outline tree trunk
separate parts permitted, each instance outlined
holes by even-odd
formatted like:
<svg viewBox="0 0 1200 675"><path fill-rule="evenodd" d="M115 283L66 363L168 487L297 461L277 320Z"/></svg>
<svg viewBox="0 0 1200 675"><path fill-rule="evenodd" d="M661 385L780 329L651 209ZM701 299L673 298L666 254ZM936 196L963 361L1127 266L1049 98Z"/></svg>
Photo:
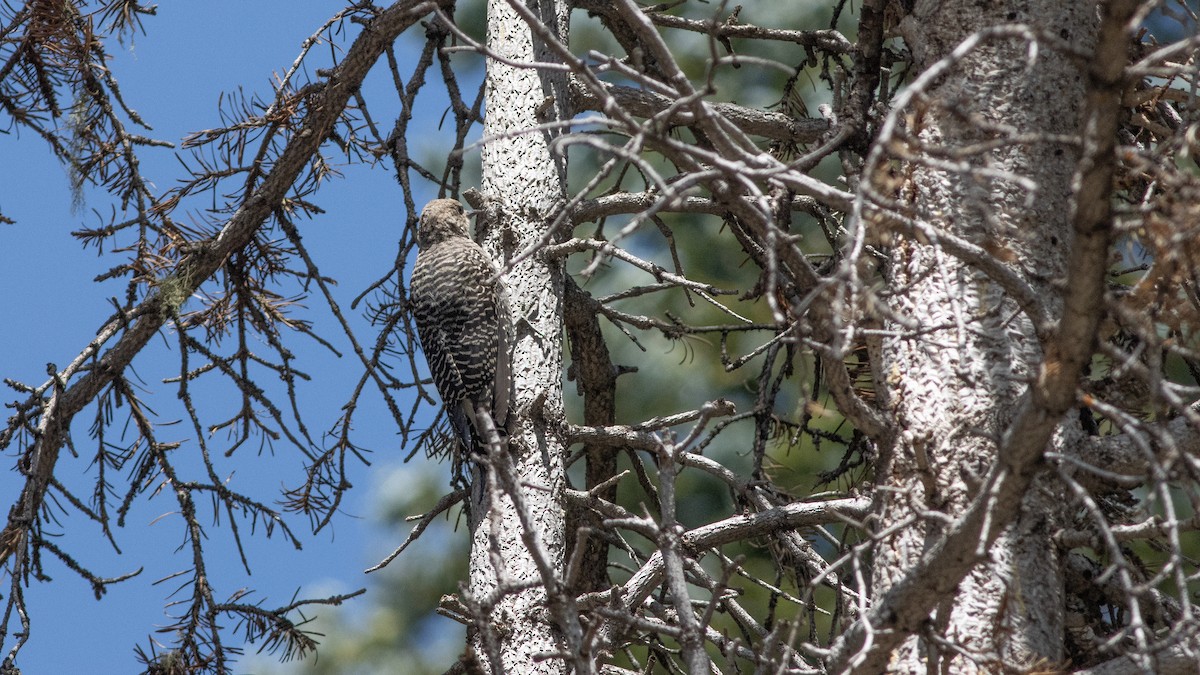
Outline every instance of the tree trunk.
<svg viewBox="0 0 1200 675"><path fill-rule="evenodd" d="M909 165L898 195L934 226L981 246L1011 265L1042 298L1048 317L1062 314L1057 283L1064 278L1071 237L1071 179L1078 156L1078 148L1043 137L1031 142L988 143L1012 134L1077 134L1085 84L1079 67L1061 53L1042 48L1031 61L1027 41L1009 36L984 37L970 52L949 56L969 35L985 27L1019 23L1048 30L1082 50L1093 47L1096 23L1094 5L1056 1L989 3L957 0L919 3L900 27L923 72L946 57L958 60L911 110L908 132L922 154L931 148L962 153L940 163L918 161ZM997 457L997 444L1044 359L1036 327L1002 288L977 269L940 250L935 241L895 240L890 262L893 311L912 322L883 340L880 373L898 428L895 445L878 468L880 532L910 518L918 522L882 539L874 563L872 596L880 598L964 510ZM1060 556L1050 537L1062 520L1062 486L1045 476L1035 481L1023 503L1022 512L960 583L955 596L946 598L931 617L931 635L911 638L893 657L890 667L895 672L972 672L1063 664L1063 582ZM1060 423L1055 446L1081 434L1077 419L1069 416ZM941 651L932 635L940 635L966 652Z"/></svg>
<svg viewBox="0 0 1200 675"><path fill-rule="evenodd" d="M470 566L470 595L480 611L471 640L476 657L486 661L492 673L563 673L563 659L538 660L537 656L564 651L561 628L565 615L548 596L562 576L565 544L563 444L558 432L562 418L562 271L560 262L531 256L512 265L505 277L515 333L513 364L515 391L508 425L513 481L505 485L495 456L487 477L492 489L474 491L472 514L473 539ZM550 143L556 133L527 131L547 121L565 119L566 79L564 74L517 67L489 58L487 64L482 187L486 214L479 220L488 226L483 243L498 258L508 260L543 237L548 210L562 198L566 177L566 158L551 154ZM506 0L488 0L488 47L506 60L525 63L556 61L548 47L530 31L530 26ZM526 5L561 42L567 39L567 9L562 2L542 1Z"/></svg>

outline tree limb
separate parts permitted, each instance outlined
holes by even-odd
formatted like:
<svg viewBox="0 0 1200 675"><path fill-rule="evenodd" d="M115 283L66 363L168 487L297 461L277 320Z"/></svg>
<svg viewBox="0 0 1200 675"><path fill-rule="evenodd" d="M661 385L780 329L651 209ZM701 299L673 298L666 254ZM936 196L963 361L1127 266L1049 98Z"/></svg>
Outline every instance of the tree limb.
<svg viewBox="0 0 1200 675"><path fill-rule="evenodd" d="M811 143L819 140L830 131L830 124L824 119L806 118L795 118L783 113L763 111L728 103L710 103L711 108L745 133L771 139L802 143ZM609 84L604 85L611 99L606 99L572 79L571 94L572 110L606 112L606 105L613 101L633 115L646 118L653 117L676 106L678 102L663 95L643 89ZM676 109L663 121L668 124L682 126L692 126L698 122L694 112Z"/></svg>
<svg viewBox="0 0 1200 675"><path fill-rule="evenodd" d="M96 364L80 379L57 393L46 403L38 428L40 434L29 452L29 471L25 486L9 512L8 523L0 534L0 565L25 545L27 528L31 527L40 513L46 491L73 416L91 402L115 376L124 371L149 340L175 316L183 302L219 269L228 257L248 244L271 212L284 200L290 188L332 129L347 101L358 89L373 64L396 37L439 4L451 5L449 0L401 0L376 16L356 39L341 63L330 72L300 130L294 135L260 185L215 237L205 242L178 263L175 271L160 280L137 307L127 314L114 317L97 332L100 337L81 354L82 359L99 352L98 344L125 330L113 346L98 357Z"/></svg>

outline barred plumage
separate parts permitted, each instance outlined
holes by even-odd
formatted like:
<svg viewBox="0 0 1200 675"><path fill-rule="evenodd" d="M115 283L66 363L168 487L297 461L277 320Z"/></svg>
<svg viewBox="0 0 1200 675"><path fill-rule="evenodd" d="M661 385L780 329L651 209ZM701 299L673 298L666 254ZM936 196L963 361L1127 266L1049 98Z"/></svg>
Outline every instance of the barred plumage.
<svg viewBox="0 0 1200 675"><path fill-rule="evenodd" d="M466 449L477 450L484 439L475 407L482 404L491 414L498 429L506 422L511 383L507 299L496 268L483 249L468 237L468 220L461 205L453 199L438 199L426 205L419 221L417 239L419 251L410 281L410 300L420 340L434 381L456 434Z"/></svg>

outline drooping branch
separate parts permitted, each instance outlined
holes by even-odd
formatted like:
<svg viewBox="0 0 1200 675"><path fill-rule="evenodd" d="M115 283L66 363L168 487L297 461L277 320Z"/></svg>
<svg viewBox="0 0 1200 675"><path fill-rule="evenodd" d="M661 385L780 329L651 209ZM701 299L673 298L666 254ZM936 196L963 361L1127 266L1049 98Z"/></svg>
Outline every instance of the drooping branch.
<svg viewBox="0 0 1200 675"><path fill-rule="evenodd" d="M356 91L373 64L396 37L439 4L433 1L402 0L379 14L354 41L344 59L319 88L313 108L261 184L213 238L199 245L134 308L110 320L98 332L98 337L75 359L79 365L95 357L96 361L79 380L56 392L45 404L38 426L39 436L29 454L29 478L9 513L8 522L0 536L0 564L26 545L25 533L39 515L46 491L72 418L98 395L114 376L124 371L155 333L176 316L181 305L224 264L228 257L248 244L273 209L277 208L318 147L325 141L350 97ZM65 382L78 371L78 367L59 376ZM115 338L115 343L104 352L102 347Z"/></svg>

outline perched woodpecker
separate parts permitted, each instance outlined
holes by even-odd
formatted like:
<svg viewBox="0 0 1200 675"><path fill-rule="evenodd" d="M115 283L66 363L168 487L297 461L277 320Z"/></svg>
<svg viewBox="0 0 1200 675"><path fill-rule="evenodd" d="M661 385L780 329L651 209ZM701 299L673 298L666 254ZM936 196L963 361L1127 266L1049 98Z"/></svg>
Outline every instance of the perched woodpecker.
<svg viewBox="0 0 1200 675"><path fill-rule="evenodd" d="M487 440L477 410L481 408L489 412L497 429L503 430L507 417L511 386L510 324L506 293L495 266L482 248L468 236L468 217L456 199L437 199L426 205L420 217L417 233L418 253L409 284L411 305L420 341L432 376L456 436L466 451L480 451Z"/></svg>

